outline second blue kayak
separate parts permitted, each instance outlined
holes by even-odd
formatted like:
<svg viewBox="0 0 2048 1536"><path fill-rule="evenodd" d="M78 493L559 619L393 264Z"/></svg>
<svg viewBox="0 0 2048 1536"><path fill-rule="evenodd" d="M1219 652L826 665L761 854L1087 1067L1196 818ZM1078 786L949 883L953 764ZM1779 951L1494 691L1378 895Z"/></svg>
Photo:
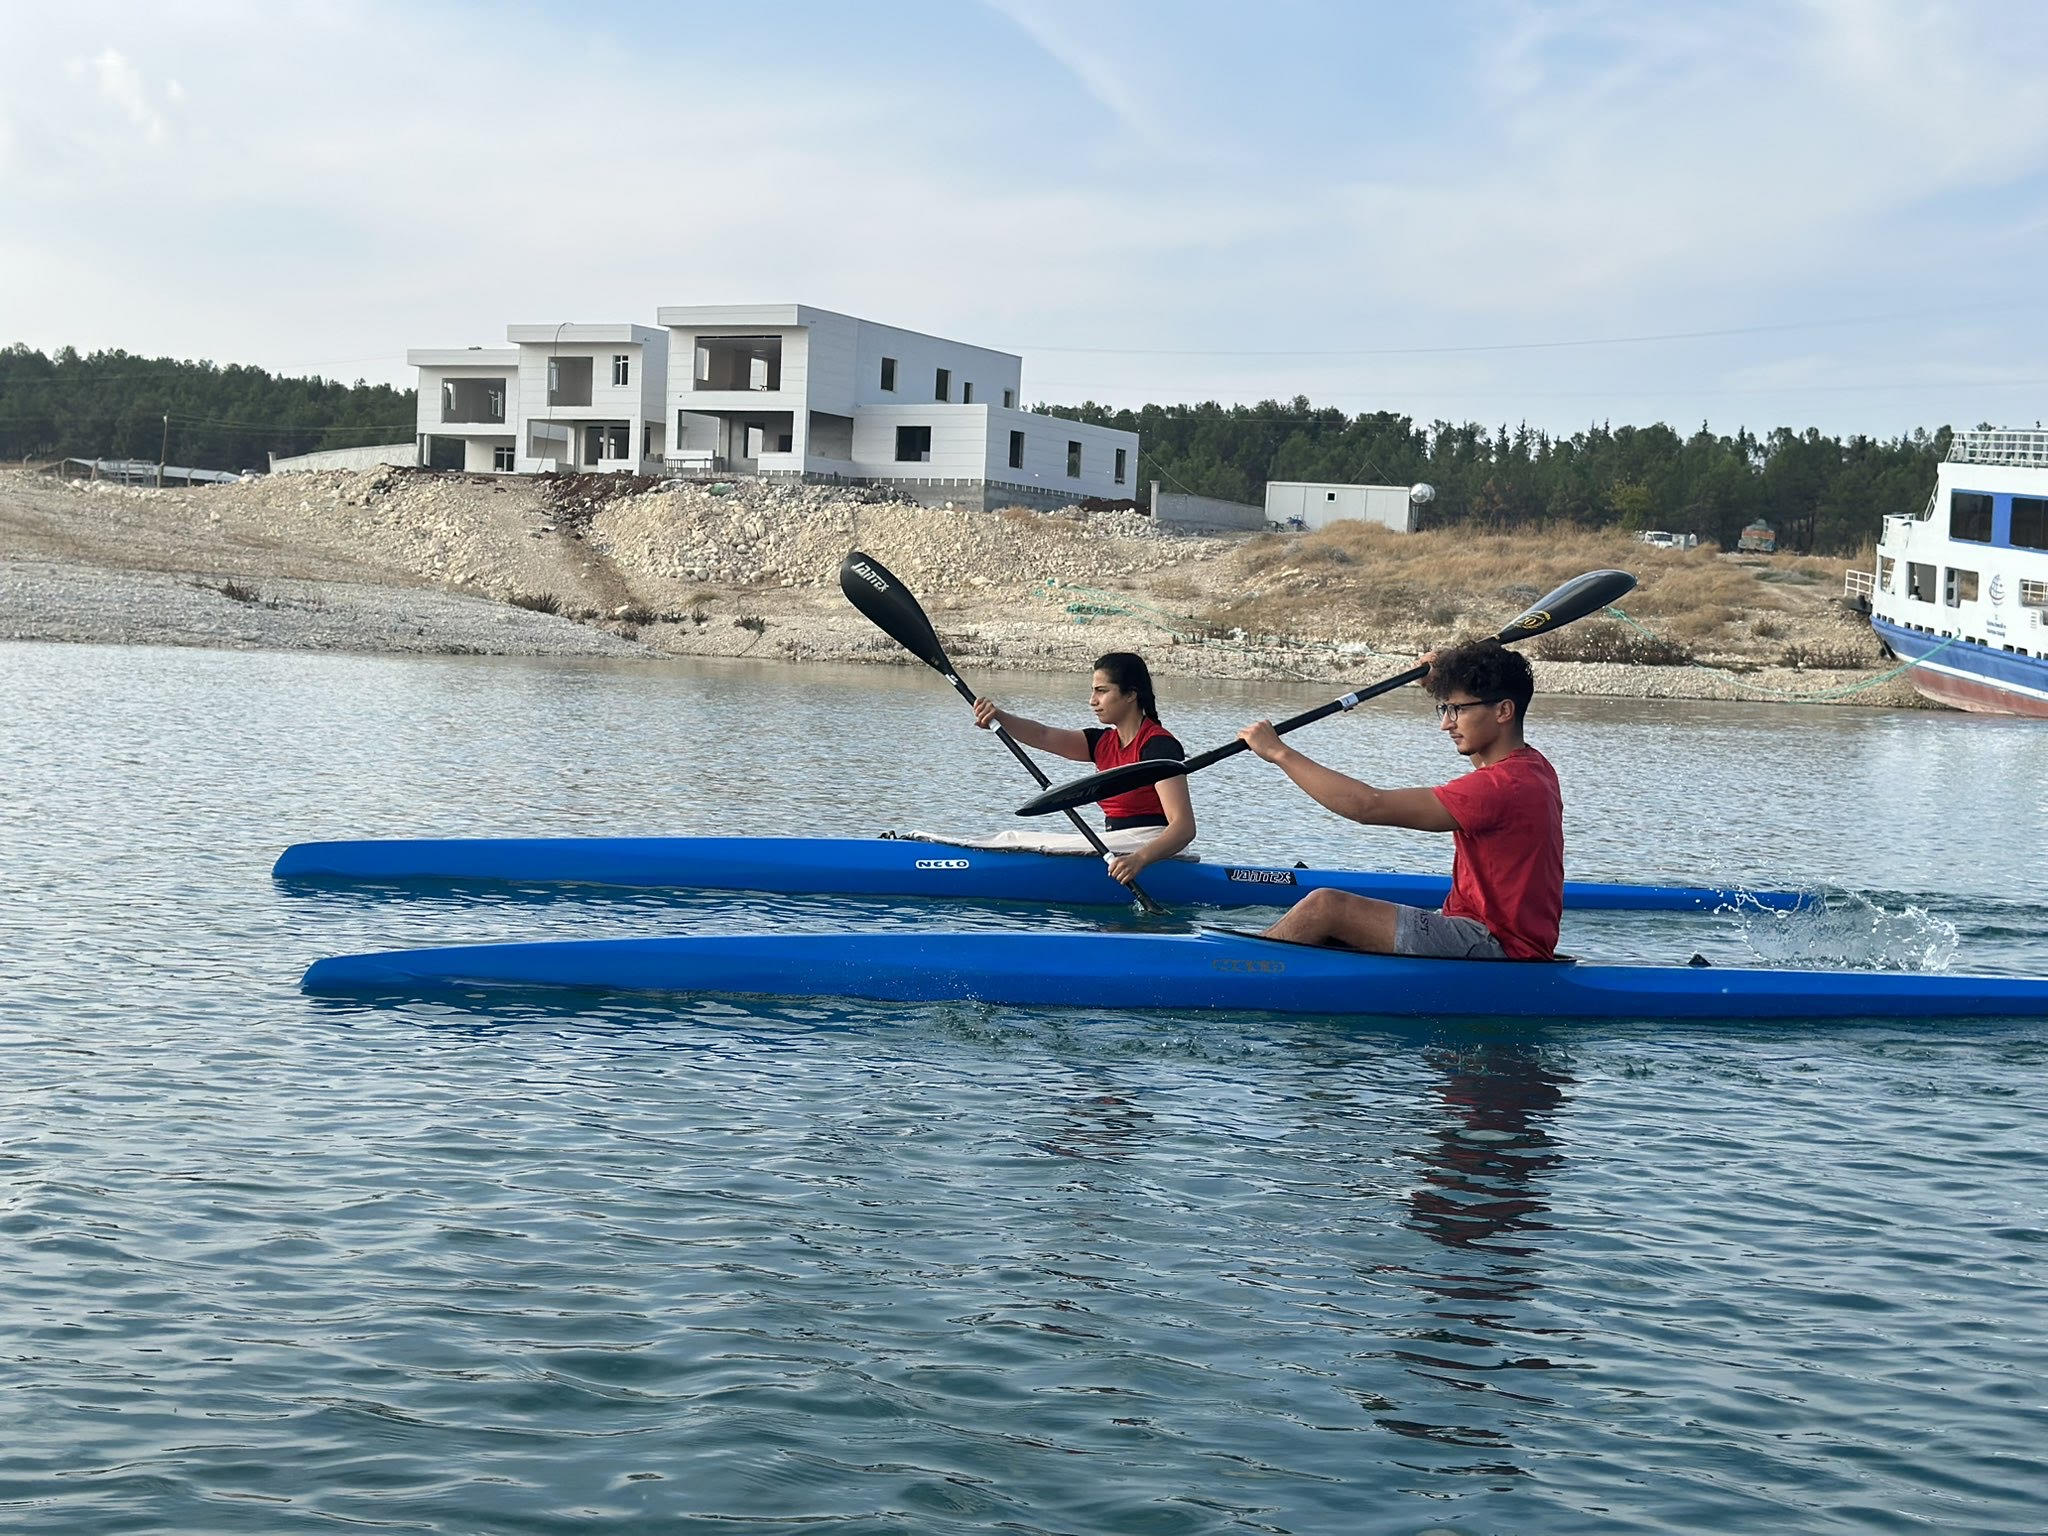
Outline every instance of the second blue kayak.
<svg viewBox="0 0 2048 1536"><path fill-rule="evenodd" d="M758 891L774 893L1127 905L1132 897L1093 856L997 850L895 838L603 837L367 840L300 843L285 850L272 871L276 879L373 882L470 881ZM1314 889L1331 888L1402 904L1438 907L1449 891L1444 876L1168 860L1147 869L1142 882L1157 901L1180 907L1290 906ZM1708 911L1737 904L1787 911L1812 903L1809 893L1678 885L1567 881L1564 905L1581 910Z"/></svg>
<svg viewBox="0 0 2048 1536"><path fill-rule="evenodd" d="M944 932L725 935L476 945L332 957L313 964L301 982L305 992L335 995L447 994L502 987L582 988L783 997L838 996L885 1001L959 1001L1107 1009L1241 1010L1304 1014L1539 1019L1813 1019L1995 1016L2048 1018L2048 979L1914 973L1448 960L1368 955L1296 945L1228 931L1187 934Z"/></svg>

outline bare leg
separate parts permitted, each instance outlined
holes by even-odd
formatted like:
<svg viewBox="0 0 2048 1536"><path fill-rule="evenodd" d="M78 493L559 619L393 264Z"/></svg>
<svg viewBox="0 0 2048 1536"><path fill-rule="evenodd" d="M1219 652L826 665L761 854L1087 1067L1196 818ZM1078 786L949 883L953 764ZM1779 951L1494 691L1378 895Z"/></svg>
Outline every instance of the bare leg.
<svg viewBox="0 0 2048 1536"><path fill-rule="evenodd" d="M1266 937L1317 945L1336 944L1363 952L1389 954L1394 953L1398 909L1394 904L1325 888L1312 891L1265 932Z"/></svg>

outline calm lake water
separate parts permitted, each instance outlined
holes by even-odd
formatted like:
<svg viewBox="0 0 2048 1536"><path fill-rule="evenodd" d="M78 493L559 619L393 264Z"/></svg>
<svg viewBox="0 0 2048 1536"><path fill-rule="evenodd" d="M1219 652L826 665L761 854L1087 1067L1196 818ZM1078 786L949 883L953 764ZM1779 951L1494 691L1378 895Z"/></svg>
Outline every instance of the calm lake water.
<svg viewBox="0 0 2048 1536"><path fill-rule="evenodd" d="M933 1005L526 998L494 1008L313 1003L295 985L318 955L402 944L708 930L1105 923L1116 914L758 897L281 889L267 870L287 842L354 835L967 831L1001 828L1032 785L929 672L360 658L0 644L0 1384L0 1527L23 1531L1482 1532L2042 1530L2048 1502L2048 1033L2042 1024L1488 1027ZM2048 973L2048 726L1927 713L1539 700L1531 731L1565 782L1572 874L1823 886L1827 911L1799 918L1569 916L1565 946L1579 955L1824 961ZM1196 781L1210 855L1440 870L1446 840L1344 827L1244 760ZM1303 747L1380 783L1434 783L1459 767L1413 692L1305 730ZM1334 694L1332 686L1170 685L1166 718L1195 750ZM988 690L1042 717L1084 724L1085 679L990 677Z"/></svg>

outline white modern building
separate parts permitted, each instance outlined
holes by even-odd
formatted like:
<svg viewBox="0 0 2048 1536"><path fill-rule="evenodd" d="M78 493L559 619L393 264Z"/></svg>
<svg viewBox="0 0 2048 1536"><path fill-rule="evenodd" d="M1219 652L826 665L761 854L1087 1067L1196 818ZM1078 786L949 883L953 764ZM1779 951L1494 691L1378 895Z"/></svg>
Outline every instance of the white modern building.
<svg viewBox="0 0 2048 1536"><path fill-rule="evenodd" d="M472 471L661 473L666 443L663 400L667 385L667 332L634 324L566 324L512 325L506 330L510 348L429 349L408 351L408 363L419 370L417 416L419 464Z"/></svg>
<svg viewBox="0 0 2048 1536"><path fill-rule="evenodd" d="M415 349L407 351L407 364L417 369L417 464L476 472L513 471L518 429L518 348Z"/></svg>
<svg viewBox="0 0 2048 1536"><path fill-rule="evenodd" d="M1086 497L1133 497L1139 445L1137 435L1019 409L1022 358L801 304L665 307L656 314L669 335L668 415L671 469L897 482L931 499L1051 505Z"/></svg>
<svg viewBox="0 0 2048 1536"><path fill-rule="evenodd" d="M1273 482L1266 487L1266 517L1269 524L1285 527L1296 525L1313 530L1341 520L1364 520L1401 532L1417 531L1417 508L1428 497L1420 495L1423 487L1291 482Z"/></svg>
<svg viewBox="0 0 2048 1536"><path fill-rule="evenodd" d="M522 472L661 473L666 446L662 415L668 368L668 337L665 331L635 324L564 324L510 325L506 337L518 346L520 411L516 468Z"/></svg>
<svg viewBox="0 0 2048 1536"><path fill-rule="evenodd" d="M801 305L663 306L658 329L629 324L512 325L506 330L513 347L411 350L407 361L418 369L418 461L438 468L531 473L570 471L779 476L895 483L921 499L972 505L1057 505L1088 497L1123 499L1135 496L1139 441L1135 434L1022 410L1020 357Z"/></svg>

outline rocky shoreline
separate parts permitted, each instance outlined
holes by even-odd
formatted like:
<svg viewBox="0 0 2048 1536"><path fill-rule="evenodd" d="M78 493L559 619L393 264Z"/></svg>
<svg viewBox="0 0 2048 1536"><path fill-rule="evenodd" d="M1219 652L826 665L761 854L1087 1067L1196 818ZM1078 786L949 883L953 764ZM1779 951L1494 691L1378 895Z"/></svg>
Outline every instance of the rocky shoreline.
<svg viewBox="0 0 2048 1536"><path fill-rule="evenodd" d="M1512 612L1512 597L1481 592L1412 593L1411 612L1380 613L1366 626L1338 583L1326 608L1273 637L1201 623L1195 611L1244 592L1247 542L1165 536L1136 514L972 513L904 504L870 488L798 486L615 486L386 471L278 477L230 486L161 491L71 484L17 471L0 472L0 639L410 654L753 658L806 663L917 664L847 605L835 585L838 558L857 545L885 560L916 591L956 661L980 670L1072 671L1107 649L1141 649L1163 676L1356 682L1395 669L1448 628L1451 611ZM1828 656L1860 643L1869 661L1857 667L1772 665L1769 655L1700 658L1704 665L1646 665L1626 660L1535 659L1541 689L1560 694L1667 699L1787 700L1906 707L1922 702L1900 679L1862 687L1887 669L1862 627L1814 599L1811 619L1774 606L1770 628ZM1270 590L1315 594L1325 578L1285 566Z"/></svg>

